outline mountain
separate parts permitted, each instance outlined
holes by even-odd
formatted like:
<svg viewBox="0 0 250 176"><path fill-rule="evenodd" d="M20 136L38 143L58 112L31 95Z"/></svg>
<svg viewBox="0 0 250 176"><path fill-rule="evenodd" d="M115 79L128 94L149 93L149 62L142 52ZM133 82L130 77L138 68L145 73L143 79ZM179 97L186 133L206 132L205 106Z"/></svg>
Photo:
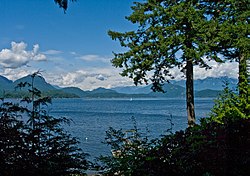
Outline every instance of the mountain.
<svg viewBox="0 0 250 176"><path fill-rule="evenodd" d="M221 90L217 90L205 89L206 90L195 91L195 97L204 98L208 98L217 97L222 91Z"/></svg>
<svg viewBox="0 0 250 176"><path fill-rule="evenodd" d="M34 86L41 91L42 91L43 95L48 96L59 98L142 98L159 97L170 98L181 97L185 97L185 80L177 81L171 81L171 83L166 83L163 87L164 93L158 92L154 92L150 89L152 85L142 86L135 86L117 87L110 89L102 88L98 88L91 91L84 91L79 88L75 87L71 87L61 88L58 86L52 85L46 82L44 78L40 76L34 78ZM237 83L236 79L225 77L217 78L213 78L209 77L202 80L194 80L195 92L195 97L216 97L222 90L224 85L223 81L226 81L230 83L232 87L236 87ZM26 82L31 83L32 77L28 75L13 82L2 76L0 76L0 96L3 96L3 92L5 97L20 97L26 95L28 88L25 88L21 90L15 91L15 87L21 82Z"/></svg>
<svg viewBox="0 0 250 176"><path fill-rule="evenodd" d="M39 76L38 76L34 78L34 87L40 90L44 96L50 96L54 98L123 98L130 97L128 98L141 97L148 97L148 95L142 94L135 94L132 96L128 94L125 94L119 93L114 90L102 88L98 88L92 91L84 91L79 88L75 87L71 87L61 88L57 86L52 85L46 82L46 81L43 77ZM28 75L13 82L4 77L0 77L0 81L1 85L0 90L0 96L3 96L7 98L19 98L28 95L27 90L31 88L29 87L25 87L21 89L16 89L15 91L15 88L18 84L22 82L23 83L27 82L27 83L31 84L32 78L30 75ZM4 95L3 90L7 90ZM6 88L7 86L8 84L8 89Z"/></svg>
<svg viewBox="0 0 250 176"><path fill-rule="evenodd" d="M113 90L117 91L118 93L131 94L150 94L148 93L152 92L151 86L127 86L125 87L120 87L110 88Z"/></svg>
<svg viewBox="0 0 250 176"><path fill-rule="evenodd" d="M235 89L237 85L237 79L231 78L224 76L225 77L220 77L216 78L212 77L208 77L204 79L200 79L194 80L194 89L197 91L208 89L213 90L223 90L225 83L226 82L228 82L231 89ZM174 80L170 82L173 83L171 84L178 85L184 87L186 87L186 83L185 80L181 80L177 81Z"/></svg>
<svg viewBox="0 0 250 176"><path fill-rule="evenodd" d="M194 87L195 91L199 91L208 89L213 90L223 90L225 84L223 83L227 82L229 83L229 87L234 90L237 85L237 79L226 77L220 77L216 78L210 77L206 77L208 78L202 79L194 80ZM118 93L135 94L148 94L152 92L151 87L153 85L150 85L146 86L136 86L116 87L111 89L114 90L118 92ZM178 89L181 87L177 87L180 86L184 88L186 87L186 82L185 80L181 80L177 81L175 80L173 80L169 82L173 85L169 87L170 86L164 87L166 88L166 92L172 92L171 89L173 89L174 86L177 86L176 89ZM167 82L165 85L169 85ZM167 89L170 88L170 90Z"/></svg>
<svg viewBox="0 0 250 176"><path fill-rule="evenodd" d="M98 88L96 89L95 89L91 91L86 91L87 95L83 98L130 98L128 99L133 98L148 98L153 97L147 94L130 94L118 93L117 91L109 89L103 88Z"/></svg>
<svg viewBox="0 0 250 176"><path fill-rule="evenodd" d="M31 84L32 78L30 75L28 75L13 82L2 76L0 76L0 97L4 96L6 98L18 98L23 97L28 95L27 90L31 88L29 87L25 87L21 89L15 89L15 88L19 83L24 82ZM64 91L55 88L55 87L48 83L46 81L43 77L39 76L38 76L34 78L34 87L40 90L44 96L50 96L54 98L80 98L76 94L64 92Z"/></svg>
<svg viewBox="0 0 250 176"><path fill-rule="evenodd" d="M39 76L36 76L34 79L34 83L35 87L41 91L47 91L56 90L56 88L50 84L46 82L46 81L43 77ZM14 81L13 85L16 87L20 82L24 82L22 83L26 82L31 84L32 79L31 75L27 75L29 76L26 76L15 81ZM25 90L28 88L24 89Z"/></svg>
<svg viewBox="0 0 250 176"><path fill-rule="evenodd" d="M114 90L103 88L98 88L96 89L95 89L91 91L87 91L86 99L87 98L129 98L140 97L144 97L148 95L140 95L142 96L138 95L134 94L134 95L119 93Z"/></svg>
<svg viewBox="0 0 250 176"><path fill-rule="evenodd" d="M116 92L116 91L109 89L102 88L98 88L96 89L95 89L91 91L87 91L87 94L89 94L85 97L92 98L117 98L122 97L122 94Z"/></svg>
<svg viewBox="0 0 250 176"><path fill-rule="evenodd" d="M157 92L152 92L151 87L153 85L143 86L138 86L117 87L111 89L115 90L119 93L136 94L147 94L151 96L160 97L170 97L168 98L175 97L185 97L185 84L186 84L185 80L181 80L177 81L173 80L169 83L164 84L163 88L165 91L165 93ZM194 80L195 96L198 97L216 97L223 89L226 81L229 83L229 87L234 90L236 88L237 84L237 79L226 77L212 78L214 77L208 77L204 79L202 79Z"/></svg>
<svg viewBox="0 0 250 176"><path fill-rule="evenodd" d="M14 82L5 77L0 75L0 81L1 85L7 83L8 84L12 84L10 83Z"/></svg>
<svg viewBox="0 0 250 176"><path fill-rule="evenodd" d="M0 90L8 90L12 88L12 84L14 82L10 80L5 77L0 75Z"/></svg>
<svg viewBox="0 0 250 176"><path fill-rule="evenodd" d="M58 89L62 89L62 87L55 85L51 85L55 88Z"/></svg>
<svg viewBox="0 0 250 176"><path fill-rule="evenodd" d="M143 86L136 86L118 87L112 88L112 90L115 90L119 93L134 94L146 94L152 97L184 97L185 95L185 88L181 86L172 84L171 83L167 83L163 85L163 89L165 92L166 93L158 92L153 92L151 88L152 86L153 85Z"/></svg>
<svg viewBox="0 0 250 176"><path fill-rule="evenodd" d="M75 87L68 87L60 89L65 92L77 95L78 97L85 98L94 98L103 97L101 98L106 97L111 97L115 96L116 97L120 94L113 90L102 88L98 88L92 91L84 91L79 88Z"/></svg>
<svg viewBox="0 0 250 176"><path fill-rule="evenodd" d="M164 93L160 92L153 92L149 93L149 95L159 97L171 98L178 97L185 97L185 88L181 86L172 84L171 83L167 83L163 85L163 87Z"/></svg>
<svg viewBox="0 0 250 176"><path fill-rule="evenodd" d="M117 92L113 90L100 87L91 91L88 91L88 93L93 94L103 94L108 93L113 94L117 93Z"/></svg>
<svg viewBox="0 0 250 176"><path fill-rule="evenodd" d="M73 94L78 95L76 96L83 98L81 97L85 97L89 94L88 93L84 91L79 88L75 87L67 87L65 88L59 89L67 93Z"/></svg>

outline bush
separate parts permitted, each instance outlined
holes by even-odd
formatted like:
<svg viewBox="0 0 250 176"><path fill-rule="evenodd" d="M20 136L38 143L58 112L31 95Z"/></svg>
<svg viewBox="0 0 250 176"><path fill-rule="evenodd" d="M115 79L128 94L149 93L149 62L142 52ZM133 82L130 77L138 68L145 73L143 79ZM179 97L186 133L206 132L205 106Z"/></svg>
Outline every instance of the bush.
<svg viewBox="0 0 250 176"><path fill-rule="evenodd" d="M43 176L60 176L76 174L83 174L88 167L88 163L86 159L86 154L81 151L77 146L79 141L63 130L62 124L69 123L69 120L65 118L56 118L48 114L45 107L51 102L51 98L47 97L41 97L41 92L33 86L35 77L40 73L38 72L33 74L31 84L27 83L20 83L19 86L22 87L26 86L30 87L29 92L30 96L24 97L20 103L7 102L3 101L0 107L0 175L11 175L16 176L20 175L32 176L30 175Z"/></svg>
<svg viewBox="0 0 250 176"><path fill-rule="evenodd" d="M246 96L241 96L239 95L228 87L228 83L225 83L225 87L223 91L215 101L215 104L211 111L209 120L219 122L217 123L222 123L224 118L242 119L249 119L250 117L250 98L249 94L246 94ZM250 93L250 89L248 87L248 92Z"/></svg>
<svg viewBox="0 0 250 176"><path fill-rule="evenodd" d="M107 175L115 175L113 174L122 175L130 175L134 173L135 171L139 171L142 168L142 170L137 174L142 173L145 169L141 167L143 163L144 158L149 150L153 141L149 141L147 137L142 137L142 136L137 127L135 119L133 117L134 124L134 128L123 132L122 129L118 130L116 130L110 127L108 131L106 131L107 138L106 139L106 144L110 145L111 146L112 156L101 156L100 159L104 164L104 168L106 176Z"/></svg>
<svg viewBox="0 0 250 176"><path fill-rule="evenodd" d="M149 176L162 175L167 176L192 175L196 176L207 175L221 176L222 175L233 175L237 176L242 175L250 175L250 171L249 167L250 161L250 119L246 119L228 120L231 118L227 118L222 124L214 122L208 122L204 119L202 120L200 125L197 125L184 131L178 131L174 134L167 135L160 139L151 141L140 139L132 140L128 137L129 143L126 142L127 140L121 130L110 129L107 133L108 144L120 152L119 155L108 156L99 158L105 163L105 175L124 175ZM137 134L138 137L139 132L135 131Z"/></svg>

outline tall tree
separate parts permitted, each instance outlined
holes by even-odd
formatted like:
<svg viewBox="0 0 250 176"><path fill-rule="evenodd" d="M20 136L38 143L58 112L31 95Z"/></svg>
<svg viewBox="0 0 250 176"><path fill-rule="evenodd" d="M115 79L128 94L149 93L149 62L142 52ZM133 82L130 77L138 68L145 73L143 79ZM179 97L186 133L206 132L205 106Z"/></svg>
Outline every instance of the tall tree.
<svg viewBox="0 0 250 176"><path fill-rule="evenodd" d="M65 122L69 124L70 120L63 118L57 118L48 114L47 105L51 102L51 98L42 96L41 92L35 88L34 79L41 74L37 72L31 75L31 81L23 83L22 82L18 84L18 88L28 87L29 94L21 100L20 104L9 102L2 102L0 105L0 148L1 146L0 155L0 175L28 175L47 176L58 175L62 176L75 175L82 175L88 166L88 162L86 159L86 155L78 146L78 140L65 131L62 126Z"/></svg>
<svg viewBox="0 0 250 176"><path fill-rule="evenodd" d="M224 0L220 1L212 0L205 0L205 2L207 13L212 19L213 22L216 23L216 30L213 34L213 39L215 46L213 49L214 51L223 55L225 59L230 60L236 60L239 64L239 78L238 76L239 81L238 83L239 93L241 97L247 99L247 96L249 96L249 75L248 71L247 66L249 60L250 52L249 54L250 49L249 28L250 5L249 0L243 0L239 1L235 0Z"/></svg>
<svg viewBox="0 0 250 176"><path fill-rule="evenodd" d="M147 84L150 80L153 84L152 90L156 91L160 91L162 86L169 78L173 76L170 71L172 67L178 67L186 75L186 97L188 125L192 127L195 122L194 99L193 76L193 66L198 65L202 67L209 68L209 67L203 59L209 52L207 37L207 33L209 33L207 26L209 17L205 15L203 7L198 0L178 0L174 1L170 0L148 0L142 3L136 2L132 8L133 12L127 19L133 23L139 25L137 30L122 33L120 32L109 31L109 34L113 40L119 40L120 44L128 50L122 53L115 53L112 62L115 67L125 68L120 75L127 76L133 79L136 85L144 82Z"/></svg>

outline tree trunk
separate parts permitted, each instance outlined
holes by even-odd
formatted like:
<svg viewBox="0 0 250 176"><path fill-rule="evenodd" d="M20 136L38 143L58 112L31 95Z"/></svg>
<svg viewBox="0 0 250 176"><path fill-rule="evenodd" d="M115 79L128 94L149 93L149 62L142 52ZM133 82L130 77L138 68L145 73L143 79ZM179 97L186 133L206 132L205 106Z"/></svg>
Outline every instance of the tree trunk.
<svg viewBox="0 0 250 176"><path fill-rule="evenodd" d="M239 74L238 83L239 93L240 97L245 98L247 97L248 85L248 80L247 65L247 61L243 54L240 54L239 57Z"/></svg>
<svg viewBox="0 0 250 176"><path fill-rule="evenodd" d="M195 122L195 116L194 101L194 97L193 74L193 66L192 59L187 59L186 72L186 97L187 109L188 127L190 127L194 126Z"/></svg>

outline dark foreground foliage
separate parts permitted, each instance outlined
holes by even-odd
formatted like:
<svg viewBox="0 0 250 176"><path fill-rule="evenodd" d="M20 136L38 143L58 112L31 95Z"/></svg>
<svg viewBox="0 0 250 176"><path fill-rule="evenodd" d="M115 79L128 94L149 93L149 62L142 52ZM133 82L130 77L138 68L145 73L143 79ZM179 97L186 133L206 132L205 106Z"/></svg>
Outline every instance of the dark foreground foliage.
<svg viewBox="0 0 250 176"><path fill-rule="evenodd" d="M109 129L107 141L110 146L117 152L116 155L108 157L101 157L101 160L106 164L106 175L120 175L153 176L157 175L172 176L186 176L190 175L199 176L220 176L224 175L231 176L243 176L250 175L250 119L240 119L228 120L232 118L224 119L223 124L213 122L203 119L200 125L197 125L184 131L179 131L174 134L164 136L161 140L149 141L145 138L139 138L137 130L133 137L125 138L125 134L120 130Z"/></svg>
<svg viewBox="0 0 250 176"><path fill-rule="evenodd" d="M62 124L69 123L69 120L65 118L56 118L48 114L47 110L47 106L52 100L48 97L42 97L40 91L33 86L35 77L40 73L37 72L32 75L32 84L22 83L18 87L29 86L29 96L23 98L20 103L8 102L3 99L0 108L0 176L63 176L75 174L83 174L83 171L87 169L88 165L86 158L86 154L81 151L78 147L78 140L62 129Z"/></svg>
<svg viewBox="0 0 250 176"><path fill-rule="evenodd" d="M150 141L147 137L143 137L137 128L136 122L133 129L129 130L131 135L128 135L127 131L117 130L110 128L107 132L106 143L111 146L113 152L113 156L101 156L100 159L104 164L104 175L149 176L190 176L243 176L250 175L250 132L249 99L250 101L249 93L247 98L241 96L228 88L227 83L223 92L217 99L214 106L211 111L210 117L201 119L200 124L186 129L185 131L178 131L172 134L172 116L170 120L171 123L170 134L164 136L160 139L155 139Z"/></svg>

